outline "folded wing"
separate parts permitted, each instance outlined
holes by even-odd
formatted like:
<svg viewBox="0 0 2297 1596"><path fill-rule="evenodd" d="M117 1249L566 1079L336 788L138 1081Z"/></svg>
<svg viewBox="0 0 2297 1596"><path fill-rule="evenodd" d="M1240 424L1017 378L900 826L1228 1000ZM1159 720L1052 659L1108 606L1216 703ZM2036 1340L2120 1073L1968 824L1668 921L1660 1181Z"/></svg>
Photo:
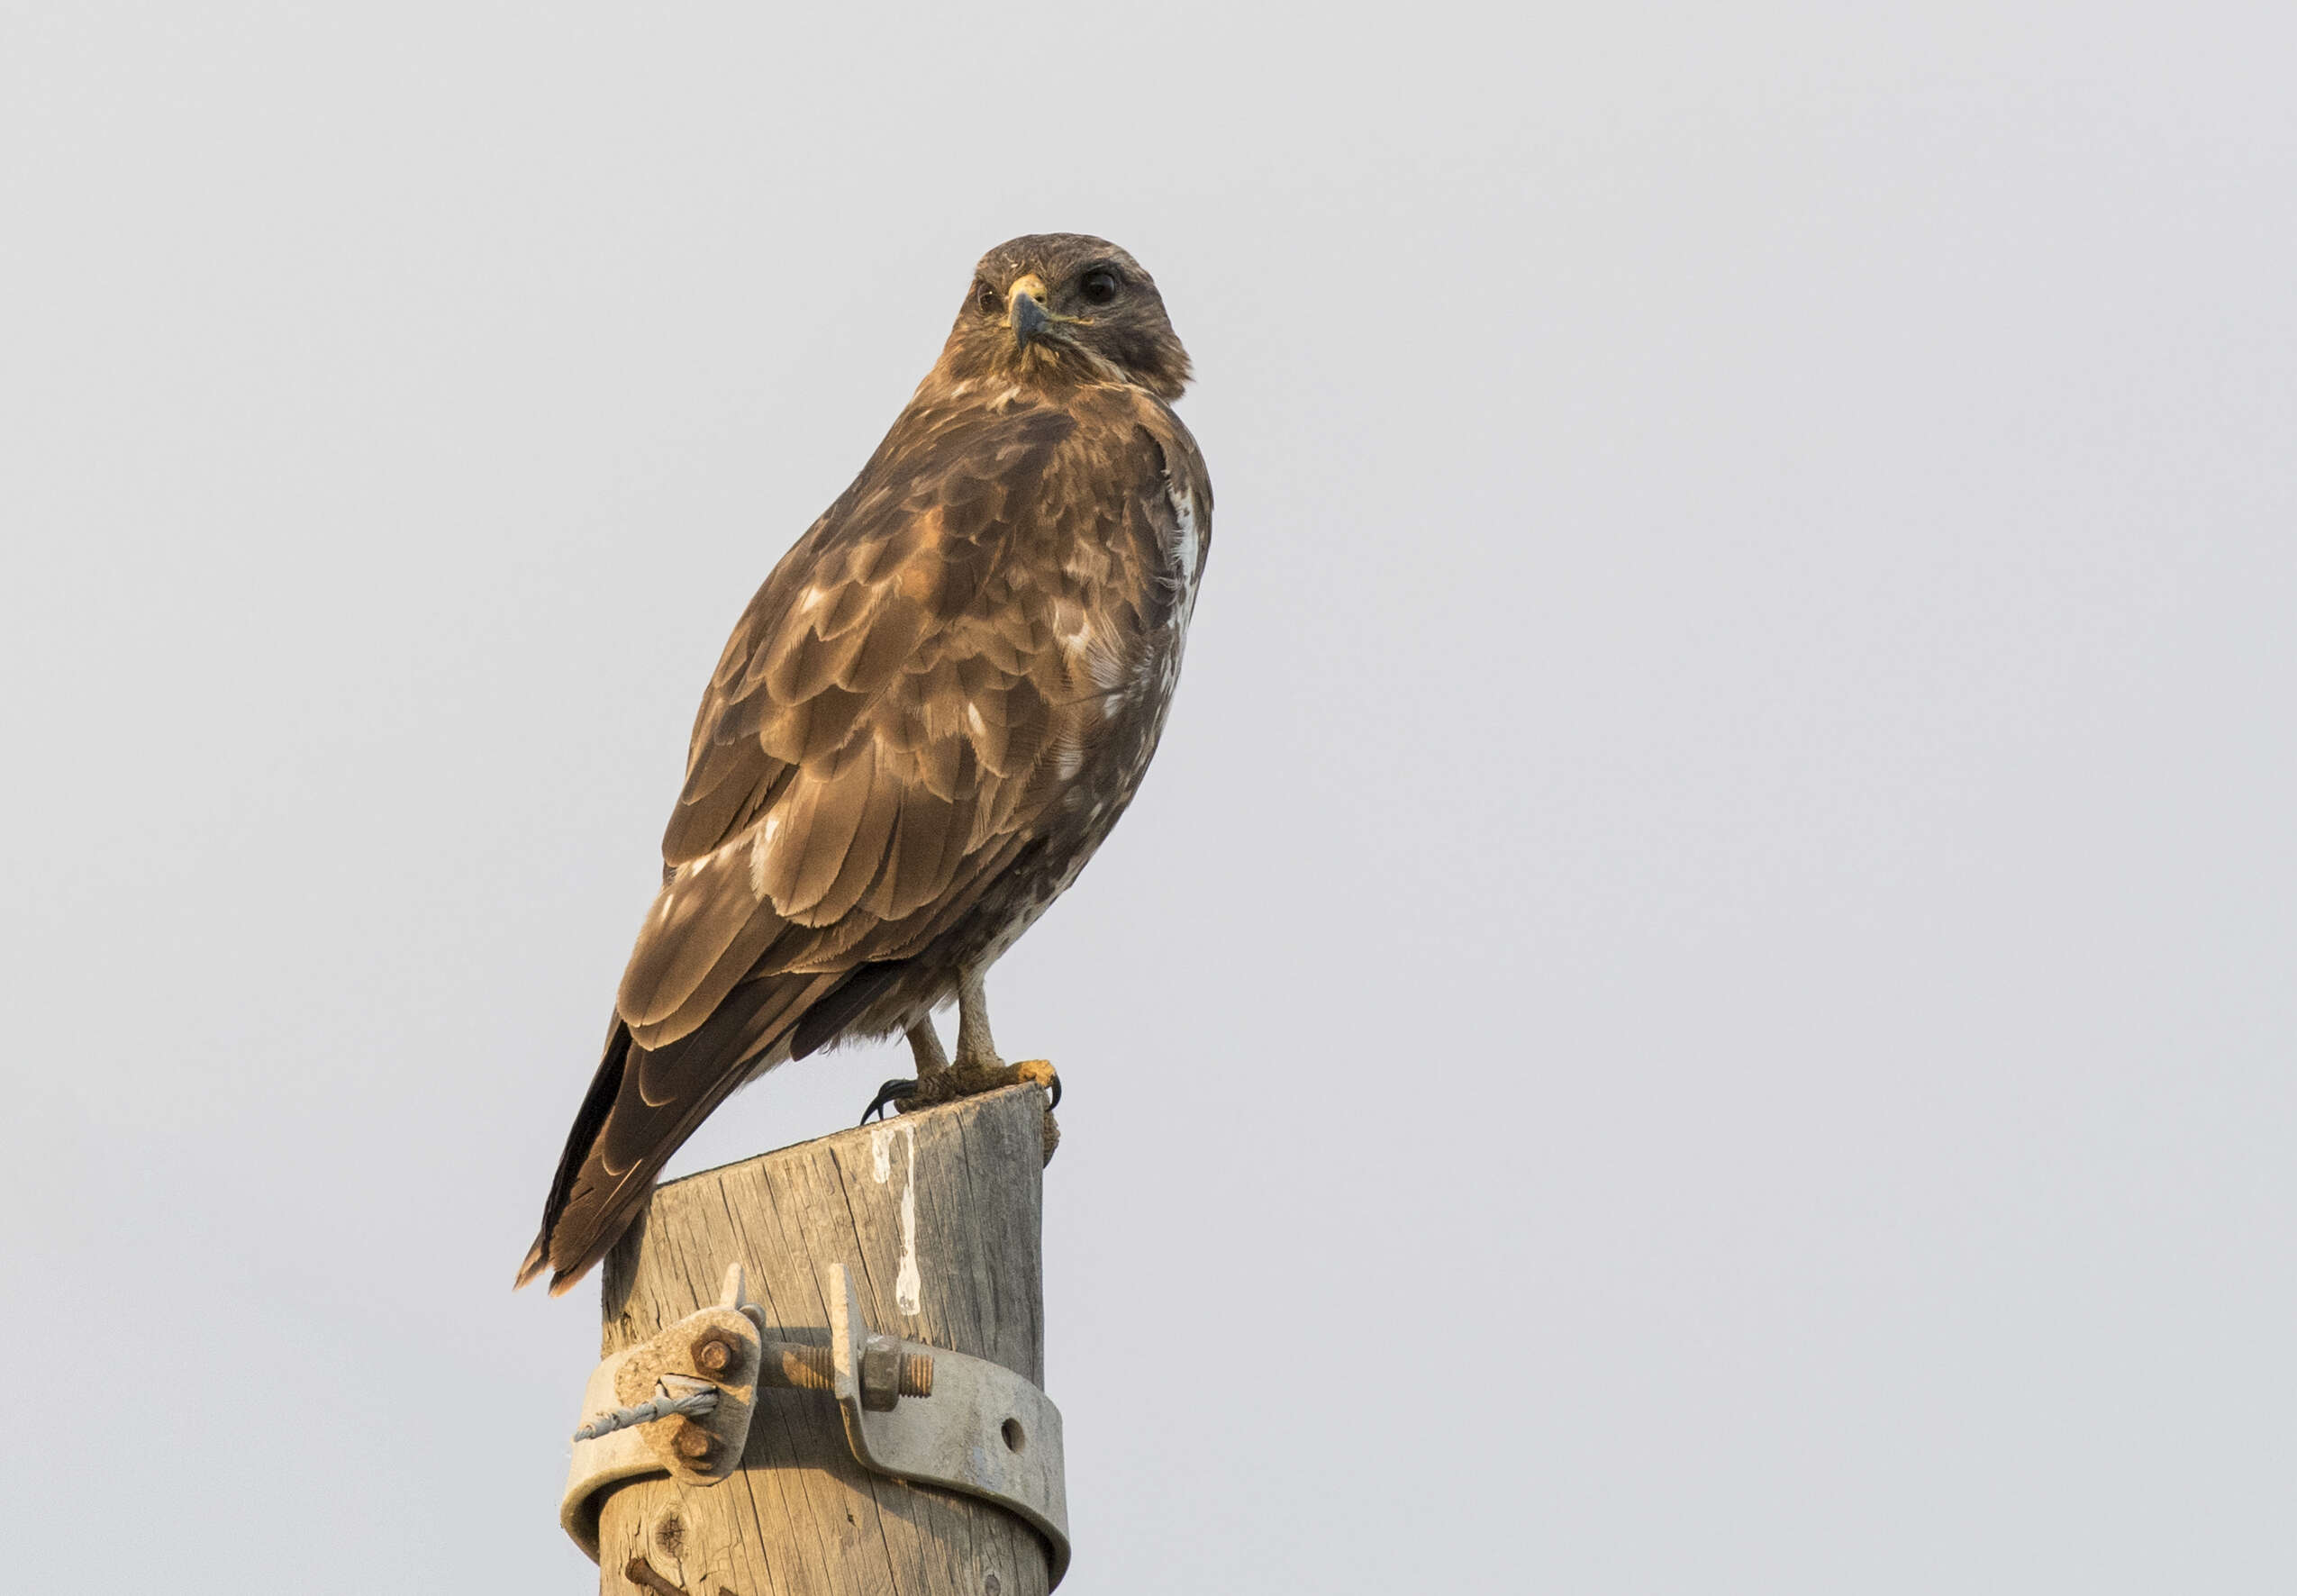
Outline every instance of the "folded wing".
<svg viewBox="0 0 2297 1596"><path fill-rule="evenodd" d="M666 875L622 981L607 1048L568 1143L522 1282L549 1265L559 1291L592 1265L627 1226L669 1154L817 1008L835 1014L840 988L924 951L953 929L1043 829L1049 809L1092 759L1109 721L1103 702L1138 683L1153 633L1175 600L1161 561L1174 534L1167 446L1128 419L1098 427L1043 405L910 413L844 496L785 558L736 625L695 721L683 792L664 839Z"/></svg>

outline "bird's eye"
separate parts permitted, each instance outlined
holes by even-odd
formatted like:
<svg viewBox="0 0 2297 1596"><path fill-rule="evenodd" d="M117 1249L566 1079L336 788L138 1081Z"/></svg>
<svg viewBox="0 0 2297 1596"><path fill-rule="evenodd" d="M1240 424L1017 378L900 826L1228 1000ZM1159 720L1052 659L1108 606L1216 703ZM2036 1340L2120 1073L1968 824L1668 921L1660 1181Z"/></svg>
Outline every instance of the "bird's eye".
<svg viewBox="0 0 2297 1596"><path fill-rule="evenodd" d="M994 315L1001 313L1003 308L1001 297L994 287L985 281L978 281L974 296L976 306L983 313Z"/></svg>
<svg viewBox="0 0 2297 1596"><path fill-rule="evenodd" d="M1087 303L1104 305L1112 302L1117 296L1121 286L1121 279L1114 269L1105 267L1097 267L1086 272L1080 280L1080 293Z"/></svg>

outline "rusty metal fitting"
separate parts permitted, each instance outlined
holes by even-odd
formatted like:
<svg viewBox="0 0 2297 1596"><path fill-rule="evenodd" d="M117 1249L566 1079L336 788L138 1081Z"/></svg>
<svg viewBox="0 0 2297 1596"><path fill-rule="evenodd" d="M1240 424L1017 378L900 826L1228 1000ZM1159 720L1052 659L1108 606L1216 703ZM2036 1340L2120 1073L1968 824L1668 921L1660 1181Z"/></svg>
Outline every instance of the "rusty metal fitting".
<svg viewBox="0 0 2297 1596"><path fill-rule="evenodd" d="M832 1389L833 1358L829 1347L785 1341L769 1341L763 1344L763 1366L758 1382L762 1387L826 1392ZM931 1353L904 1349L899 1350L892 1376L893 1392L897 1397L923 1398L933 1394L934 1365ZM873 1378L882 1383L883 1375L872 1376L866 1356L862 1375L866 1391Z"/></svg>
<svg viewBox="0 0 2297 1596"><path fill-rule="evenodd" d="M729 1374L739 1377L744 1360L744 1348L722 1336L713 1335L697 1340L691 1348L691 1356L695 1368L704 1374L713 1377Z"/></svg>
<svg viewBox="0 0 2297 1596"><path fill-rule="evenodd" d="M933 1367L931 1355L907 1350L900 1338L873 1333L865 1338L858 1373L863 1404L876 1411L892 1410L900 1397L931 1397L933 1386Z"/></svg>

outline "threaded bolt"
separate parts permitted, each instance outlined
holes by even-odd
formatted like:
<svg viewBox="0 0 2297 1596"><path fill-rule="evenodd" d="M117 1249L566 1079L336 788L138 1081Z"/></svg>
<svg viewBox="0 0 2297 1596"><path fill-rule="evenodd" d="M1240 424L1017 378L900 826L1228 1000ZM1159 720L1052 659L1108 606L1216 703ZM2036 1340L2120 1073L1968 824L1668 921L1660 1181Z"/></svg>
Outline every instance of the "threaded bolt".
<svg viewBox="0 0 2297 1596"><path fill-rule="evenodd" d="M827 1391L833 1386L833 1362L829 1347L769 1340L764 1347L765 1358L759 1383L771 1388ZM931 1396L934 1383L934 1362L931 1353L904 1351L896 1362L896 1392L899 1396L917 1398Z"/></svg>
<svg viewBox="0 0 2297 1596"><path fill-rule="evenodd" d="M833 1365L828 1347L786 1342L768 1342L765 1346L766 1358L760 1383L773 1388L829 1391L832 1385Z"/></svg>

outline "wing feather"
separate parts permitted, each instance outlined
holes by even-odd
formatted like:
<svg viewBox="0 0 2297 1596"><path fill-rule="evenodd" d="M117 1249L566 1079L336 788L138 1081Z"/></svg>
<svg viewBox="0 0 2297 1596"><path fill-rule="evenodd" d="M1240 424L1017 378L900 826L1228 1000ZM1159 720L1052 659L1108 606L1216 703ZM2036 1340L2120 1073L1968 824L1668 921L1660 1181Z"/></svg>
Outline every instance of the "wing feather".
<svg viewBox="0 0 2297 1596"><path fill-rule="evenodd" d="M746 948L752 960L770 937L775 919L748 886L746 862L739 844L730 843L677 868L660 891L642 927L618 993L617 1008L642 1046L652 1046L683 1031L662 1032L661 1025L685 1007L696 993L714 985L722 996L748 966L725 973L721 967Z"/></svg>

